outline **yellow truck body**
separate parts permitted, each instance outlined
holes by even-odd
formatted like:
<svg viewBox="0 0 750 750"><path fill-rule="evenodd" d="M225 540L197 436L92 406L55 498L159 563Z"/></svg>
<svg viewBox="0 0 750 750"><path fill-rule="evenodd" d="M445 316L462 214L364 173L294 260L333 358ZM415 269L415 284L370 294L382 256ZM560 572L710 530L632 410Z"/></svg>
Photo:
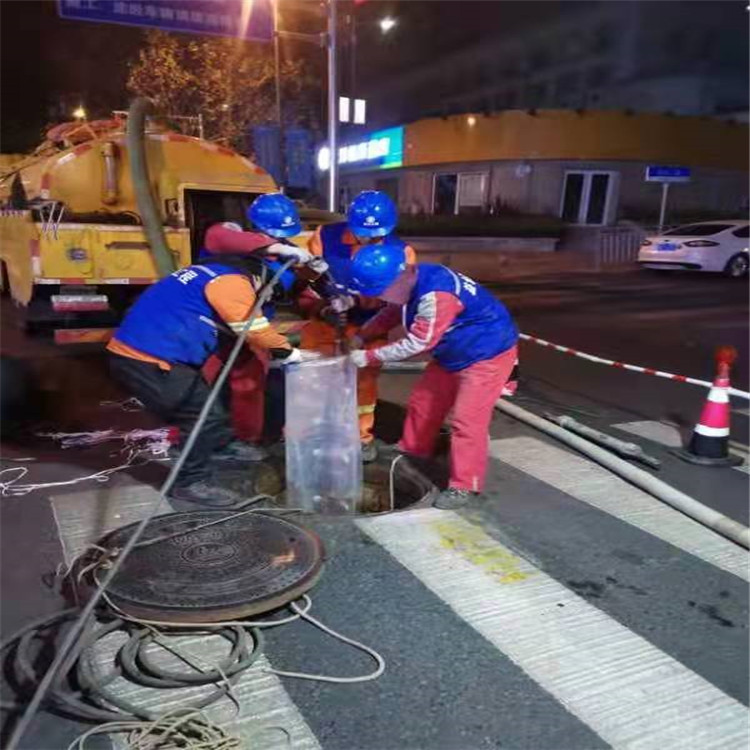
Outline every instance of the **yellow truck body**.
<svg viewBox="0 0 750 750"><path fill-rule="evenodd" d="M22 306L38 300L58 299L71 289L80 296L96 290L104 298L119 287L143 287L159 278L140 220L130 172L123 121L103 122L56 127L48 140L30 156L0 159L0 258L11 297ZM145 144L153 194L162 218L165 238L179 268L197 258L206 228L216 221L243 221L245 210L257 195L278 190L272 176L242 155L220 145L154 126L146 128Z"/></svg>

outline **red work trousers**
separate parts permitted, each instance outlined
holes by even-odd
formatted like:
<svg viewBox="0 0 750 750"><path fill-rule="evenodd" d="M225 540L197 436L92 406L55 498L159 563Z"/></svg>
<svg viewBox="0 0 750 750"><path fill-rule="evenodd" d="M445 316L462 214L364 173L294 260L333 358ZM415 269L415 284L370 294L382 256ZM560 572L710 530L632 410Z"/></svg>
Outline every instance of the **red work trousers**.
<svg viewBox="0 0 750 750"><path fill-rule="evenodd" d="M416 456L428 457L432 454L440 428L451 409L450 487L477 492L483 489L488 458L489 430L494 404L500 397L516 360L517 351L515 347L489 360L482 360L460 371L449 372L433 361L428 366L414 388L409 400L403 434L399 445L402 450Z"/></svg>
<svg viewBox="0 0 750 750"><path fill-rule="evenodd" d="M260 443L263 437L264 424L265 390L267 364L263 356L244 348L240 352L227 378L230 389L230 406L232 427L236 437L241 440L253 443ZM203 376L211 384L216 378L231 350L227 349L211 356L203 366Z"/></svg>

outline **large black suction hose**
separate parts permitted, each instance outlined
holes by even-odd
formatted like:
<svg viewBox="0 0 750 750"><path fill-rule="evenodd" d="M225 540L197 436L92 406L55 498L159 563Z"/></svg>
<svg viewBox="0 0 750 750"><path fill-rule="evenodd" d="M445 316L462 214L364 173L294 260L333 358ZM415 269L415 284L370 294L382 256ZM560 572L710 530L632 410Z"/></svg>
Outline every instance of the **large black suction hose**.
<svg viewBox="0 0 750 750"><path fill-rule="evenodd" d="M166 276L176 270L174 258L166 242L160 213L150 184L145 144L145 128L146 116L155 110L152 101L144 97L138 97L132 102L128 114L126 134L130 168L137 206L142 220L145 235L151 250L159 277Z"/></svg>

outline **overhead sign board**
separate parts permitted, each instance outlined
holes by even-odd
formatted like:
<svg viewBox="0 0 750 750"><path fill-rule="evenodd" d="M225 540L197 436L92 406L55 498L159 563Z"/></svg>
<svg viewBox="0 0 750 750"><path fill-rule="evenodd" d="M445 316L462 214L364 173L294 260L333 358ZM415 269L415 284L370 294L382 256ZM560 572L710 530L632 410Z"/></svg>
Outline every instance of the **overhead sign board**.
<svg viewBox="0 0 750 750"><path fill-rule="evenodd" d="M257 41L271 41L273 37L273 25L272 0L140 0L136 1L118 0L58 0L59 15L66 19L151 27L163 30L234 37Z"/></svg>
<svg viewBox="0 0 750 750"><path fill-rule="evenodd" d="M691 178L691 172L690 168L677 166L671 166L649 165L646 169L645 181L650 182L661 182L665 183L680 182L689 182Z"/></svg>
<svg viewBox="0 0 750 750"><path fill-rule="evenodd" d="M367 138L355 143L341 146L338 152L338 164L342 167L357 167L363 169L381 169L396 168L403 165L403 150L404 130L403 125L371 133ZM322 146L318 152L317 162L320 170L325 171L329 169L331 161L330 149L326 146Z"/></svg>

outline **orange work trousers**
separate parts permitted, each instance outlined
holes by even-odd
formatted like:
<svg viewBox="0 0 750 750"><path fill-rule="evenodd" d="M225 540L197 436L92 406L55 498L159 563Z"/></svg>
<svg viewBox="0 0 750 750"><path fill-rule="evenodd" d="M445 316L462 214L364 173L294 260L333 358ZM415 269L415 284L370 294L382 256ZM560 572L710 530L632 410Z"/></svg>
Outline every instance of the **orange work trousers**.
<svg viewBox="0 0 750 750"><path fill-rule="evenodd" d="M378 395L378 379L380 368L359 368L358 373L358 410L360 437L361 441L366 444L374 439L373 431L375 418L375 411ZM335 327L319 319L310 319L302 329L300 348L310 350L318 351L330 357L336 353L336 343L339 335ZM349 338L357 334L360 326L349 324L344 331L344 337ZM365 348L373 348L388 342L382 339L366 343Z"/></svg>

